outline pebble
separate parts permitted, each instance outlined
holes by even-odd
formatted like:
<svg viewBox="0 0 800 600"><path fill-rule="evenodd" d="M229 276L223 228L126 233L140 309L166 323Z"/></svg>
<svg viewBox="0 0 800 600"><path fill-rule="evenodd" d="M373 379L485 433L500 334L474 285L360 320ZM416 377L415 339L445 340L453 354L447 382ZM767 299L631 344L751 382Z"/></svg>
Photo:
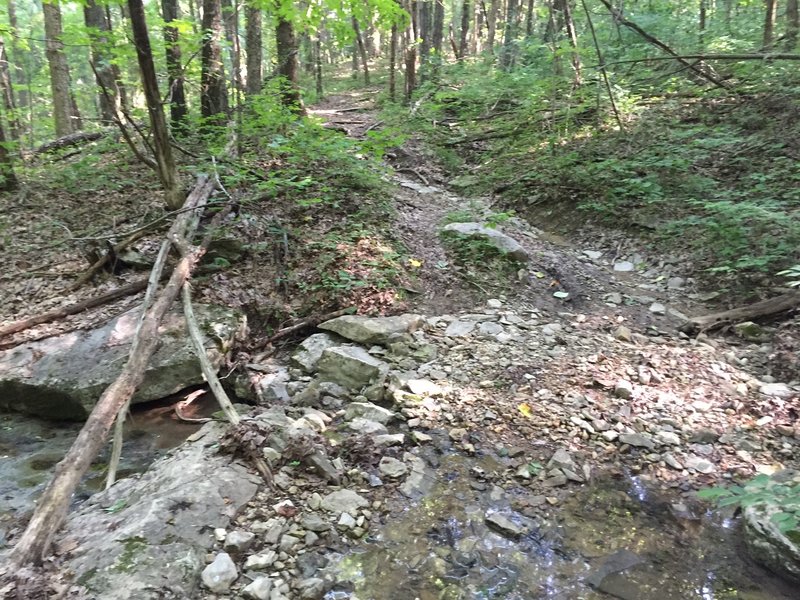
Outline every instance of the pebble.
<svg viewBox="0 0 800 600"><path fill-rule="evenodd" d="M272 580L268 577L257 577L242 590L242 596L249 600L270 600L272 588Z"/></svg>
<svg viewBox="0 0 800 600"><path fill-rule="evenodd" d="M227 591L231 585L238 577L238 571L230 555L225 552L221 552L215 558L213 562L206 566L201 575L201 580L204 586L214 593L223 593Z"/></svg>
<svg viewBox="0 0 800 600"><path fill-rule="evenodd" d="M614 395L619 398L624 399L630 399L633 394L633 387L631 382L625 379L619 379L615 385L614 390Z"/></svg>

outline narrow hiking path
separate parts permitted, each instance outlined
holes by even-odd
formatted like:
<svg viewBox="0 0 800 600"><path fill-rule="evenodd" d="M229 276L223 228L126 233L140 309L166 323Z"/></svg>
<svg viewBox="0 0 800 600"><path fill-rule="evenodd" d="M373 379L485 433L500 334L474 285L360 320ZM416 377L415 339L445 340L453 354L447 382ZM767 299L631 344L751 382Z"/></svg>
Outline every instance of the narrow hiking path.
<svg viewBox="0 0 800 600"><path fill-rule="evenodd" d="M491 217L491 199L466 199L449 190L440 171L429 161L419 141L411 139L390 157L397 236L420 265L417 290L409 296L410 309L426 316L425 339L436 347L435 357L412 369L410 389L426 399L401 409L418 447L405 458L418 478L399 495L387 498L389 513L360 549L344 556L335 571L343 584L331 598L397 598L396 589L408 589L406 598L604 598L656 599L713 597L727 589L745 590L749 598L789 598L793 592L745 558L726 515L709 515L692 492L730 478L798 466L798 430L788 399L797 393L745 372L747 347L703 336L692 340L677 331L688 315L707 311L669 261L656 263L643 274L628 268L626 261L548 234L515 217L500 223L500 228L519 242L531 257L528 266L506 281L469 280L455 267L438 234L442 225L466 208L476 222ZM359 137L381 126L369 93L331 97L311 112L346 134Z"/></svg>

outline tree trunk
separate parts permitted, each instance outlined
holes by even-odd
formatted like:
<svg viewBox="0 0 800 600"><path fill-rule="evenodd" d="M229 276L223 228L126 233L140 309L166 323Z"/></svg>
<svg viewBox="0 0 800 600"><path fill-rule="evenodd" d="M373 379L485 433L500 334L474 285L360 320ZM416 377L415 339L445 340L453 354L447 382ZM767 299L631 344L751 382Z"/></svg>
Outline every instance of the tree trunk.
<svg viewBox="0 0 800 600"><path fill-rule="evenodd" d="M5 134L2 121L0 117L0 191L7 192L18 189L18 181L15 174L10 153L7 148Z"/></svg>
<svg viewBox="0 0 800 600"><path fill-rule="evenodd" d="M487 17L487 48L491 54L494 54L494 50L496 35L497 21L498 7L500 3L500 0L490 0L490 8Z"/></svg>
<svg viewBox="0 0 800 600"><path fill-rule="evenodd" d="M224 26L225 36L228 44L232 74L232 82L234 89L240 91L243 89L241 67L241 50L238 32L238 0L221 0L222 16Z"/></svg>
<svg viewBox="0 0 800 600"><path fill-rule="evenodd" d="M471 11L470 0L463 0L462 5L461 24L460 28L459 49L459 58L464 59L468 54L469 49L468 42L469 29L471 17Z"/></svg>
<svg viewBox="0 0 800 600"><path fill-rule="evenodd" d="M174 161L167 127L161 101L142 0L128 0L127 4L129 9L133 38L136 48L142 83L152 130L154 152L157 165L157 172L165 192L165 199L168 210L178 210L184 202L176 165Z"/></svg>
<svg viewBox="0 0 800 600"><path fill-rule="evenodd" d="M75 124L72 118L73 114L73 102L70 92L70 75L63 44L61 40L62 30L60 9L58 4L46 2L42 4L46 41L46 53L49 67L55 134L59 137L69 134L76 130Z"/></svg>
<svg viewBox="0 0 800 600"><path fill-rule="evenodd" d="M184 85L184 78L178 29L169 24L180 18L179 0L161 0L162 14L165 24L163 33L165 42L166 60L168 76L170 111L170 117L173 133L183 133L186 129L185 119L187 115L187 109Z"/></svg>
<svg viewBox="0 0 800 600"><path fill-rule="evenodd" d="M10 139L15 142L20 142L21 132L19 121L17 116L9 65L5 48L4 41L0 38L0 92L2 92L6 118L9 126Z"/></svg>
<svg viewBox="0 0 800 600"><path fill-rule="evenodd" d="M323 59L321 35L321 31L317 31L317 34L314 40L315 79L315 88L317 99L322 99L324 94L323 85L323 68L322 63Z"/></svg>
<svg viewBox="0 0 800 600"><path fill-rule="evenodd" d="M526 27L525 29L527 38L531 38L533 36L534 26L534 18L535 0L528 0L527 4L526 13Z"/></svg>
<svg viewBox="0 0 800 600"><path fill-rule="evenodd" d="M352 25L355 35L358 50L361 60L364 76L364 82L366 86L370 85L370 80L368 62L368 54L357 18L352 15Z"/></svg>
<svg viewBox="0 0 800 600"><path fill-rule="evenodd" d="M705 43L705 36L707 25L707 0L699 0L698 30L698 39L699 43L698 45L701 52L703 50Z"/></svg>
<svg viewBox="0 0 800 600"><path fill-rule="evenodd" d="M255 5L249 3L246 9L246 37L245 41L246 51L246 90L248 94L257 94L261 91L263 82L262 61L262 10Z"/></svg>
<svg viewBox="0 0 800 600"><path fill-rule="evenodd" d="M580 85L582 80L580 56L578 50L578 44L576 31L570 5L570 0L560 0L562 12L564 19L564 24L570 45L572 48L571 58L574 74L574 84L576 87Z"/></svg>
<svg viewBox="0 0 800 600"><path fill-rule="evenodd" d="M800 12L798 9L798 0L787 0L786 9L786 18L785 47L787 51L792 51L797 47L798 37L798 33L800 33Z"/></svg>
<svg viewBox="0 0 800 600"><path fill-rule="evenodd" d="M416 87L416 48L412 46L406 51L405 62L405 97L407 102L410 102L413 92Z"/></svg>
<svg viewBox="0 0 800 600"><path fill-rule="evenodd" d="M223 123L228 109L228 101L220 41L222 36L222 20L220 0L203 0L201 63L201 115L215 124Z"/></svg>
<svg viewBox="0 0 800 600"><path fill-rule="evenodd" d="M281 83L281 95L283 104L288 107L294 112L301 114L305 112L302 102L298 82L298 72L297 47L293 24L288 20L279 16L276 28L276 43L278 66L278 73L283 79Z"/></svg>
<svg viewBox="0 0 800 600"><path fill-rule="evenodd" d="M111 29L107 19L105 8L94 0L87 0L83 7L85 24L88 30L91 43L91 60L97 83L99 88L98 95L99 115L102 122L106 124L114 123L120 109L120 96L117 84L118 77L112 64L109 49L109 33Z"/></svg>
<svg viewBox="0 0 800 600"><path fill-rule="evenodd" d="M768 49L772 46L773 42L777 8L777 0L765 0L765 17L763 35L763 45L764 49Z"/></svg>
<svg viewBox="0 0 800 600"><path fill-rule="evenodd" d="M438 75L442 63L444 59L442 51L444 28L444 21L445 13L443 0L433 0L434 4L433 10L432 37L432 48L435 56L434 63L434 74Z"/></svg>
<svg viewBox="0 0 800 600"><path fill-rule="evenodd" d="M198 251L180 260L167 283L151 307L144 315L126 364L115 381L104 391L70 449L56 468L53 478L38 501L36 509L25 531L14 546L10 559L11 564L19 568L31 562L41 564L50 547L54 535L64 520L72 496L77 485L90 466L91 462L105 443L115 418L121 409L130 399L143 380L148 361L157 348L159 343L158 330L161 320L171 306L196 265L202 251ZM141 15L135 18L140 20L144 15L140 0L128 0L133 22L135 5L139 4ZM195 206L199 200L193 193L186 202L187 209L193 200ZM183 220L179 219L170 231L172 233Z"/></svg>
<svg viewBox="0 0 800 600"><path fill-rule="evenodd" d="M507 4L506 21L504 43L501 58L501 65L503 69L509 70L513 67L516 57L516 42L518 35L518 12L519 4L518 0L508 0Z"/></svg>
<svg viewBox="0 0 800 600"><path fill-rule="evenodd" d="M396 100L396 78L397 66L398 34L398 28L396 24L393 24L391 28L389 55L389 80L388 84L390 101L395 102Z"/></svg>

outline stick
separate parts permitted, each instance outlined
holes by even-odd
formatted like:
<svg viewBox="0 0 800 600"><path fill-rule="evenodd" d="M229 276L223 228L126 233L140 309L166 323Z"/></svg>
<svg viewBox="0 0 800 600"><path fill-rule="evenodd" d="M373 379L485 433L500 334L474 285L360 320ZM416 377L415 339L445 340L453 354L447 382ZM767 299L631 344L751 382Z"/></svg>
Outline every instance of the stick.
<svg viewBox="0 0 800 600"><path fill-rule="evenodd" d="M339 310L320 316L312 316L302 320L292 325L282 328L262 343L257 346L257 348L263 348L272 343L292 333L304 328L313 327L325 321L347 314L352 314L356 311L356 307L352 306L347 308Z"/></svg>
<svg viewBox="0 0 800 600"><path fill-rule="evenodd" d="M113 251L108 252L92 264L89 269L80 275L77 280L66 289L67 292L73 292L92 279L96 273L100 271L111 259L111 257L116 255L142 237L147 233L147 229L141 229L130 236L118 244L113 246Z"/></svg>
<svg viewBox="0 0 800 600"><path fill-rule="evenodd" d="M686 333L699 329L706 331L718 328L727 323L735 323L775 315L795 308L800 306L800 291L792 291L776 297L760 301L750 305L707 315L692 318L681 326L680 330Z"/></svg>

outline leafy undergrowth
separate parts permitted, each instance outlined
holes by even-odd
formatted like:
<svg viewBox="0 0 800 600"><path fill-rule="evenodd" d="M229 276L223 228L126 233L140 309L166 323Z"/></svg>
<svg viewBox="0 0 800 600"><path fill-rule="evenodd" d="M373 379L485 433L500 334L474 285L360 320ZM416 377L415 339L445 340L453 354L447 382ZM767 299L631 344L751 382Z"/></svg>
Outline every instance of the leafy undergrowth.
<svg viewBox="0 0 800 600"><path fill-rule="evenodd" d="M745 289L757 281L776 282L775 273L798 262L800 256L800 106L797 78L783 71L758 74L764 78L748 85L740 82L740 94L683 87L680 93L666 93L674 87L665 83L657 92L639 82L614 89L622 120L622 131L607 106L598 111L596 86L587 84L575 91L560 79L544 76L533 68L504 73L484 63L447 69L441 80L422 88L409 120L409 108L389 106L384 113L391 123L404 123L430 141L440 163L455 176L451 183L467 193L497 195L496 207L515 211L541 228L574 234L588 225L618 229L661 252L688 256L697 275L710 284Z"/></svg>
<svg viewBox="0 0 800 600"><path fill-rule="evenodd" d="M197 173L209 173L225 186L210 201L224 203L230 195L239 208L214 235L217 240L204 274L195 277L196 298L243 308L260 335L294 318L355 306L361 312L385 312L399 302L398 282L404 278L402 249L390 236L392 209L379 161L385 145L372 138L362 143L325 128L312 118L297 118L282 108L269 90L249 105L241 126L240 151L238 159L210 161L197 148L222 148L227 140L224 134L181 140L181 168L188 189ZM95 294L143 276L130 265L119 262L114 273L103 273L72 294L64 291L93 260L92 249L103 251L108 241L120 241L131 231L164 215L163 200L155 174L137 162L125 146L110 136L98 142L29 161L21 175L25 184L22 194L0 196L3 218L0 229L6 268L2 295L3 319L19 318ZM133 247L146 260L154 257L170 219L165 219Z"/></svg>

